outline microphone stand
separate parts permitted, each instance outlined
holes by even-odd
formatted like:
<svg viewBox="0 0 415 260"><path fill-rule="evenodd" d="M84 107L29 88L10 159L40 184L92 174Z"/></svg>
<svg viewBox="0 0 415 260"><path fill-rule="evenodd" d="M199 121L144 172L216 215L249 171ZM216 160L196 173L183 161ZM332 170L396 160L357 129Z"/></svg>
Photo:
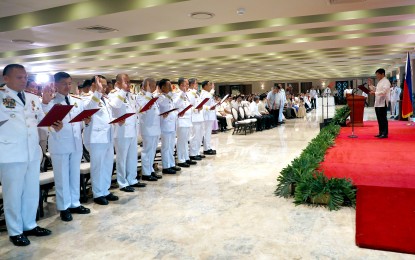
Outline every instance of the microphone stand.
<svg viewBox="0 0 415 260"><path fill-rule="evenodd" d="M358 136L354 134L354 119L355 113L354 109L355 89L353 89L352 92L352 113L353 111L351 119L352 127L352 134L347 137L351 138L357 138Z"/></svg>

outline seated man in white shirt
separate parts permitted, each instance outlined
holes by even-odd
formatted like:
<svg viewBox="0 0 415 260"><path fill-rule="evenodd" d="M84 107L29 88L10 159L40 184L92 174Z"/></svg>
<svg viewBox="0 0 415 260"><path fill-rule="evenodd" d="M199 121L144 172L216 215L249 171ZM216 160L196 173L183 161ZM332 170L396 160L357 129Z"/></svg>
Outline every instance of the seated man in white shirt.
<svg viewBox="0 0 415 260"><path fill-rule="evenodd" d="M251 116L256 118L257 120L256 130L258 131L262 131L265 127L265 121L258 108L259 98L258 96L255 96L253 101L251 102L250 106L250 110Z"/></svg>

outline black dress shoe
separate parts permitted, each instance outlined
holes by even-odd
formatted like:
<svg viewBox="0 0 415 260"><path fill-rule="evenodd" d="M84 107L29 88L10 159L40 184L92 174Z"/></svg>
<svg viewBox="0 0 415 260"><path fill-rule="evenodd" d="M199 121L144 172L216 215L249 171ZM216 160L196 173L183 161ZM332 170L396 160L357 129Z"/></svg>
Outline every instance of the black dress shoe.
<svg viewBox="0 0 415 260"><path fill-rule="evenodd" d="M22 233L26 236L36 236L38 237L43 236L47 236L51 234L52 232L49 230L38 226L31 230L25 231Z"/></svg>
<svg viewBox="0 0 415 260"><path fill-rule="evenodd" d="M203 154L208 155L215 155L215 154L212 150L208 150L203 152L205 153Z"/></svg>
<svg viewBox="0 0 415 260"><path fill-rule="evenodd" d="M136 190L134 188L130 186L127 186L122 188L119 190L126 192L133 192Z"/></svg>
<svg viewBox="0 0 415 260"><path fill-rule="evenodd" d="M159 180L155 177L151 175L143 175L142 178L142 180L151 181L156 181Z"/></svg>
<svg viewBox="0 0 415 260"><path fill-rule="evenodd" d="M173 169L171 168L167 168L169 169L163 169L162 172L164 174L176 174L176 171Z"/></svg>
<svg viewBox="0 0 415 260"><path fill-rule="evenodd" d="M85 207L81 205L75 208L69 208L69 210L71 213L82 214L88 214L90 213L90 209Z"/></svg>
<svg viewBox="0 0 415 260"><path fill-rule="evenodd" d="M113 193L110 193L104 197L109 201L115 201L119 200L119 197L114 195Z"/></svg>
<svg viewBox="0 0 415 260"><path fill-rule="evenodd" d="M377 138L381 139L388 138L388 136L386 135L381 135Z"/></svg>
<svg viewBox="0 0 415 260"><path fill-rule="evenodd" d="M190 165L186 163L178 163L178 166L186 168L190 167Z"/></svg>
<svg viewBox="0 0 415 260"><path fill-rule="evenodd" d="M377 137L377 138L381 136L380 134L373 136L376 137Z"/></svg>
<svg viewBox="0 0 415 260"><path fill-rule="evenodd" d="M152 172L151 175L152 176L158 179L162 179L162 175L159 175L154 172Z"/></svg>
<svg viewBox="0 0 415 260"><path fill-rule="evenodd" d="M23 234L19 235L13 236L11 236L9 238L12 243L16 246L26 246L30 244L30 242L28 238Z"/></svg>
<svg viewBox="0 0 415 260"><path fill-rule="evenodd" d="M60 211L60 216L61 220L67 222L72 221L73 217L72 219L72 215L71 213L68 209L66 210Z"/></svg>
<svg viewBox="0 0 415 260"><path fill-rule="evenodd" d="M198 155L199 157L203 159L204 158L206 158L206 156L202 155Z"/></svg>
<svg viewBox="0 0 415 260"><path fill-rule="evenodd" d="M195 165L198 163L196 162L191 160L187 160L186 163L190 165Z"/></svg>
<svg viewBox="0 0 415 260"><path fill-rule="evenodd" d="M98 204L101 205L108 205L109 203L107 199L103 196L95 198L94 197L93 201Z"/></svg>
<svg viewBox="0 0 415 260"><path fill-rule="evenodd" d="M199 156L190 156L189 158L192 160L196 160L199 161L203 159Z"/></svg>
<svg viewBox="0 0 415 260"><path fill-rule="evenodd" d="M216 154L216 150L210 149L210 151L211 151L215 154Z"/></svg>
<svg viewBox="0 0 415 260"><path fill-rule="evenodd" d="M146 187L146 185L148 184L144 183L137 182L136 184L130 185L130 187L134 187L141 188Z"/></svg>
<svg viewBox="0 0 415 260"><path fill-rule="evenodd" d="M177 173L177 171L181 171L181 168L179 167L176 166L169 168L172 169L176 171Z"/></svg>

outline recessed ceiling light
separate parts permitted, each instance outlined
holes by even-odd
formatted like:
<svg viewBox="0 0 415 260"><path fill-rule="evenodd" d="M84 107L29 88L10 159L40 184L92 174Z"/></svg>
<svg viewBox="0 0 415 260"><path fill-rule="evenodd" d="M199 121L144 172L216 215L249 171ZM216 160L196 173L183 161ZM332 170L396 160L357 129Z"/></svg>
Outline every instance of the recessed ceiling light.
<svg viewBox="0 0 415 260"><path fill-rule="evenodd" d="M244 15L246 11L246 9L244 8L238 8L237 11L237 15Z"/></svg>
<svg viewBox="0 0 415 260"><path fill-rule="evenodd" d="M21 44L30 44L28 45L34 44L34 42L29 40L19 39L15 39L11 40L12 43Z"/></svg>
<svg viewBox="0 0 415 260"><path fill-rule="evenodd" d="M210 19L214 17L215 15L214 13L206 12L192 12L194 13L189 14L190 17L194 19Z"/></svg>

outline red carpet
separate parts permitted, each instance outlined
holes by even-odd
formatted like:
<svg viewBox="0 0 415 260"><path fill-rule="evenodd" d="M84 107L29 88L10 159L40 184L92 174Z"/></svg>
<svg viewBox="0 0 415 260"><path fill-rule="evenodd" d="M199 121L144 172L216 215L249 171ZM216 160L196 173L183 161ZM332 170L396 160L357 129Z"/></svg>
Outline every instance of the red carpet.
<svg viewBox="0 0 415 260"><path fill-rule="evenodd" d="M358 187L356 211L356 242L358 246L384 250L388 250L415 254L415 150L415 126L408 126L406 122L393 121L389 123L389 139L379 139L374 137L378 132L377 122L366 122L364 127L355 128L356 139L348 138L351 133L351 127L342 128L340 134L337 138L335 147L329 149L326 154L325 159L320 168L328 177L351 178L354 184Z"/></svg>

